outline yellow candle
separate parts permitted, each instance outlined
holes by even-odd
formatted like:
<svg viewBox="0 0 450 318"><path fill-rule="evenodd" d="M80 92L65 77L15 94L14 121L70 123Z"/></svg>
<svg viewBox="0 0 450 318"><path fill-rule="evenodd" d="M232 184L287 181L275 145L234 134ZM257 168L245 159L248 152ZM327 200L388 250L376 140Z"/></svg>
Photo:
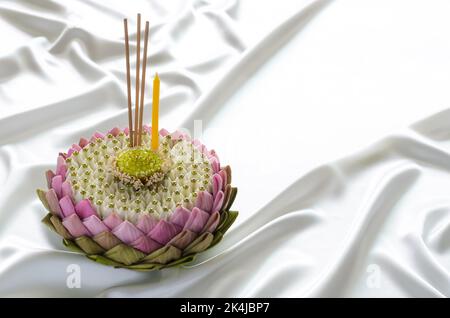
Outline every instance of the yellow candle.
<svg viewBox="0 0 450 318"><path fill-rule="evenodd" d="M156 74L153 83L153 90L152 113L152 123L151 142L151 146L152 150L156 151L158 149L159 143L159 131L158 127L159 113L159 98L160 82L157 72Z"/></svg>

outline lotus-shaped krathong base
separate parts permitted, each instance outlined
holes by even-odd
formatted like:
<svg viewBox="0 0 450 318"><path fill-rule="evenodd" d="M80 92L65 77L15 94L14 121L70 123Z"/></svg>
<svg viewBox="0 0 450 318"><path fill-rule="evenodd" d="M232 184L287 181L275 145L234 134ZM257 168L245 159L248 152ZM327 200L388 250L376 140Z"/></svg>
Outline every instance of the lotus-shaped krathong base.
<svg viewBox="0 0 450 318"><path fill-rule="evenodd" d="M85 254L89 259L107 265L141 271L148 271L181 265L192 261L197 254L217 244L235 220L239 213L230 210L238 189L231 186L231 170L229 166L221 168L218 157L214 151L209 151L201 143L178 131L171 134L164 130L159 131L162 141L160 151L171 165L164 168L164 178L156 185L136 188L115 175L116 156L128 150L128 130L114 128L105 135L97 133L89 140L82 138L78 144L72 145L68 152L59 154L56 171L46 171L48 190L37 189L37 193L43 204L49 212L42 221L62 237L64 245L77 252ZM148 166L146 171L160 171L162 161L156 160L150 155L152 164ZM143 147L150 146L150 127L144 127ZM121 170L132 174L135 168L131 166Z"/></svg>

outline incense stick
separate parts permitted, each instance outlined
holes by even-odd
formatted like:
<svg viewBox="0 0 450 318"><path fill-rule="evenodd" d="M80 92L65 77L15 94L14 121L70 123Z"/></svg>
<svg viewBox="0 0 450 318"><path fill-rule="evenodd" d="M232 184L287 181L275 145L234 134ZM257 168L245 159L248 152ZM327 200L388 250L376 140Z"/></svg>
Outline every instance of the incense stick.
<svg viewBox="0 0 450 318"><path fill-rule="evenodd" d="M139 125L139 129L140 133L138 136L138 145L141 146L142 135L143 117L144 106L145 90L146 65L147 57L148 36L149 30L149 23L150 22L146 21L145 29L144 42L144 51L143 55L142 72L141 89L140 104Z"/></svg>
<svg viewBox="0 0 450 318"><path fill-rule="evenodd" d="M136 65L136 87L135 108L135 126L134 141L135 147L137 144L137 140L138 142L137 136L141 135L139 129L138 131L139 117L139 84L140 62L140 41L141 25L140 27L141 21L141 16L139 13L137 16L137 38Z"/></svg>
<svg viewBox="0 0 450 318"><path fill-rule="evenodd" d="M133 134L133 129L132 110L131 89L130 69L129 52L129 46L128 27L128 23L127 19L124 19L124 24L125 42L126 64L127 87L128 108L129 134L130 143L130 147L134 147Z"/></svg>

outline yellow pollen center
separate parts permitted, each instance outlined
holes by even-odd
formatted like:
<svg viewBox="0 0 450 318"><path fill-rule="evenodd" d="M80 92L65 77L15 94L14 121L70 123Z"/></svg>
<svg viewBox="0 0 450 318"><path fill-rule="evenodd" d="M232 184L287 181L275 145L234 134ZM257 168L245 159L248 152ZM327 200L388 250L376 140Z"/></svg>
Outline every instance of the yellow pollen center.
<svg viewBox="0 0 450 318"><path fill-rule="evenodd" d="M160 172L163 161L156 153L151 150L147 149L129 149L119 154L116 160L117 167L119 171L125 174L138 178L143 178L148 177L152 175L157 172Z"/></svg>

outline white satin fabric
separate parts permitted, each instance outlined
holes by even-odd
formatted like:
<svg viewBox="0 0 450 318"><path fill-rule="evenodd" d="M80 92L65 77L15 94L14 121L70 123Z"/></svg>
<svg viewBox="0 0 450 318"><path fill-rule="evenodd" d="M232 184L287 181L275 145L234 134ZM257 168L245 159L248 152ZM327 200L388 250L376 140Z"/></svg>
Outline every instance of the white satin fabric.
<svg viewBox="0 0 450 318"><path fill-rule="evenodd" d="M450 297L450 109L450 3L446 1L381 0L317 1L99 1L13 0L0 2L0 258L0 296L215 297L324 297L333 296L356 297ZM148 83L156 70L161 75L161 126L171 130L181 127L192 128L194 120L203 120L203 142L217 151L223 163L232 165L234 185L240 189L233 208L241 213L221 244L201 255L190 267L143 273L102 266L64 248L60 239L39 222L46 212L34 193L36 188L45 187L44 171L56 165L56 155L84 136L127 123L126 96L122 17L130 19L131 40L135 41L135 14L139 12L150 19ZM67 288L67 268L69 264L81 266L81 288ZM146 92L146 121L150 120L151 85Z"/></svg>

